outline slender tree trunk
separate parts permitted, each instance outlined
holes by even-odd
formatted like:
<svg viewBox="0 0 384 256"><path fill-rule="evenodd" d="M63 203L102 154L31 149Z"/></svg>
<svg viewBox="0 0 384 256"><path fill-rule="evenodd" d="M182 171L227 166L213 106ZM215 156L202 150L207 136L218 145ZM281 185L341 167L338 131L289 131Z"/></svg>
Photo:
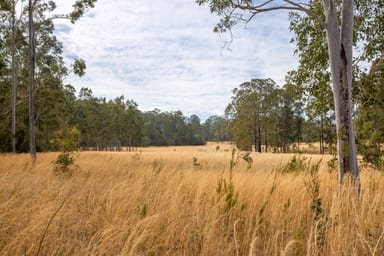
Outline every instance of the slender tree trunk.
<svg viewBox="0 0 384 256"><path fill-rule="evenodd" d="M29 0L29 65L30 63L29 72L29 133L30 149L30 153L34 162L36 159L36 151L35 132L35 128L34 105L34 83L35 61L35 46L34 29L33 10L34 8L32 0Z"/></svg>
<svg viewBox="0 0 384 256"><path fill-rule="evenodd" d="M320 118L320 154L324 154L324 120L323 113L321 113Z"/></svg>
<svg viewBox="0 0 384 256"><path fill-rule="evenodd" d="M332 122L331 113L329 115L329 137L328 135L329 139L329 154L333 154L332 146L333 144L332 126Z"/></svg>
<svg viewBox="0 0 384 256"><path fill-rule="evenodd" d="M16 38L16 29L15 27L16 23L15 18L16 20L15 0L13 0L12 3L12 29L11 48L11 52L12 58L11 56L12 66L12 96L11 100L12 110L12 125L11 129L12 143L12 152L16 154L16 108L17 92L16 71L15 55L16 49L15 45L16 43L15 36Z"/></svg>
<svg viewBox="0 0 384 256"><path fill-rule="evenodd" d="M265 151L263 152L267 153L268 151L268 137L267 128L265 125Z"/></svg>
<svg viewBox="0 0 384 256"><path fill-rule="evenodd" d="M258 152L261 153L262 152L261 141L261 128L262 127L258 126Z"/></svg>
<svg viewBox="0 0 384 256"><path fill-rule="evenodd" d="M323 0L323 4L326 17L326 30L327 34L330 63L332 78L333 90L336 118L336 124L338 143L339 179L340 184L342 184L344 175L348 174L350 175L360 191L359 178L359 173L356 155L356 149L352 116L351 94L352 90L352 48L353 26L353 0L343 0L343 9L341 29L340 32L337 13L334 0Z"/></svg>

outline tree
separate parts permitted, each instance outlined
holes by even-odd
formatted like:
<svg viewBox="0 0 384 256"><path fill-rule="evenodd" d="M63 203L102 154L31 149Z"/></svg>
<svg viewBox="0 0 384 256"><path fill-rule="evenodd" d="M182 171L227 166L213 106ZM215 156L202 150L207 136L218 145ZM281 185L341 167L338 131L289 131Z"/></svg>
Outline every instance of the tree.
<svg viewBox="0 0 384 256"><path fill-rule="evenodd" d="M229 133L229 121L227 118L218 116L210 116L203 124L203 135L204 133L203 140L206 141L228 141L232 139Z"/></svg>
<svg viewBox="0 0 384 256"><path fill-rule="evenodd" d="M384 104L383 106L384 98L384 63L383 59L377 59L373 64L368 74L363 75L357 94L356 100L358 105L356 125L359 152L363 155L363 160L379 168L383 168L383 152L381 146L384 141Z"/></svg>
<svg viewBox="0 0 384 256"><path fill-rule="evenodd" d="M356 1L357 9L358 9L357 24L358 28L357 33L358 34L357 38L364 42L363 51L361 58L362 60L371 61L379 58L383 58L384 52L384 2L381 0L371 0L369 1Z"/></svg>
<svg viewBox="0 0 384 256"><path fill-rule="evenodd" d="M233 94L231 102L227 107L225 111L230 120L230 129L234 136L237 145L240 149L251 150L253 144L255 147L255 151L262 152L262 143L264 143L265 151L268 151L269 138L269 134L268 130L273 123L273 114L274 108L277 104L276 89L276 83L271 79L253 79L249 82L245 82L233 90Z"/></svg>
<svg viewBox="0 0 384 256"><path fill-rule="evenodd" d="M258 14L278 10L298 11L303 12L316 21L318 25L325 29L326 34L332 81L333 96L334 100L336 117L336 124L338 143L339 179L341 185L345 174L349 174L359 189L359 172L356 155L356 149L352 116L352 57L353 35L354 9L354 0L343 0L341 6L337 0L321 0L323 10L320 16L313 11L314 5L319 3L319 1L311 1L305 4L301 1L289 0L280 0L282 1L270 0L257 1L249 0L195 0L200 5L208 3L212 12L222 16L221 20L216 26L214 30L218 32L224 32L231 29L237 22L242 21L249 22Z"/></svg>
<svg viewBox="0 0 384 256"><path fill-rule="evenodd" d="M294 32L294 36L291 42L295 42L296 46L295 54L299 55L299 65L296 71L289 73L291 83L303 90L306 102L306 113L309 118L318 122L319 129L320 153L323 154L325 150L325 142L327 139L330 154L332 151L333 133L331 129L334 129L332 119L334 110L334 106L332 98L332 91L330 83L331 77L329 70L329 62L327 44L324 39L326 32L322 27L317 25L316 21L307 16L292 12L289 16L290 20L290 30ZM312 11L318 15L322 15L323 9L320 2L313 3Z"/></svg>
<svg viewBox="0 0 384 256"><path fill-rule="evenodd" d="M303 109L302 94L299 88L289 83L289 78L287 82L283 88L278 90L278 95L279 99L278 110L277 109L278 114L277 121L275 126L277 130L276 134L277 138L275 143L277 147L281 147L283 152L288 152L289 145L293 143L297 142L297 146L296 150L300 151L300 143L303 139L303 128L305 121L302 115L303 113Z"/></svg>
<svg viewBox="0 0 384 256"><path fill-rule="evenodd" d="M29 0L28 4L29 30L28 29L29 35L29 137L30 153L33 161L37 160L36 159L36 152L35 129L35 121L34 100L34 86L35 64L35 37L34 32L35 34L34 13L34 5L36 2L32 0Z"/></svg>
<svg viewBox="0 0 384 256"><path fill-rule="evenodd" d="M57 7L53 1L49 1L48 4L39 4L39 0L28 0L28 15L29 19L28 23L29 45L29 109L29 135L30 153L33 161L37 160L36 159L36 140L35 127L36 123L35 116L34 88L35 78L36 51L35 24L34 19L35 11L38 10L43 11L47 10L52 11ZM75 8L71 14L59 17L52 17L47 20L50 25L53 18L70 18L71 22L73 23L81 17L88 8L93 7L96 0L77 0L73 6ZM82 71L85 63L80 63L80 67L75 62L75 73L79 72L83 75Z"/></svg>
<svg viewBox="0 0 384 256"><path fill-rule="evenodd" d="M12 0L12 19L11 23L12 29L11 45L12 45L11 50L12 74L12 96L11 100L12 116L12 129L11 133L12 139L12 152L16 154L16 106L17 94L16 96L17 91L16 70L16 62L15 58L16 52L16 2Z"/></svg>

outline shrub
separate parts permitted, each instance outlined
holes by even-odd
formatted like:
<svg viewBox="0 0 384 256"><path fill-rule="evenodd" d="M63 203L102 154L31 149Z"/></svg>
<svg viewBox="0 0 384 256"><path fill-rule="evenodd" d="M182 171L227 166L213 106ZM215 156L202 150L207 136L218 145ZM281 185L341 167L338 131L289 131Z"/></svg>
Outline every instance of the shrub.
<svg viewBox="0 0 384 256"><path fill-rule="evenodd" d="M54 169L55 174L67 173L72 174L72 167L76 167L75 164L75 155L74 151L78 150L78 140L80 135L80 131L74 127L70 127L57 131L54 138L51 142L55 148L61 151L57 158L53 163L55 164Z"/></svg>
<svg viewBox="0 0 384 256"><path fill-rule="evenodd" d="M299 155L294 155L291 159L282 169L282 173L290 173L295 172L299 173L300 172L304 172L308 167L308 163L306 163L307 157Z"/></svg>
<svg viewBox="0 0 384 256"><path fill-rule="evenodd" d="M62 152L64 153L60 153L54 162L55 165L53 170L55 174L62 174L66 173L72 175L73 169L73 167L78 167L74 165L75 161L74 159L75 155L73 152Z"/></svg>

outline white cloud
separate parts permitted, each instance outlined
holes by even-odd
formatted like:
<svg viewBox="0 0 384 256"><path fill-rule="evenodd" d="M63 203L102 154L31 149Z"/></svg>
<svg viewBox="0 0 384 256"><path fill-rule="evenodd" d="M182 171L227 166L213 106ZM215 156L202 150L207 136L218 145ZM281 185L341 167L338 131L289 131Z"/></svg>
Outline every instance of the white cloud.
<svg viewBox="0 0 384 256"><path fill-rule="evenodd" d="M96 96L112 98L122 95L137 102L142 110L160 109L165 111L180 110L189 115L195 113L204 117L210 114L222 114L230 99L232 89L240 84L253 78L265 78L270 77L280 84L284 82L286 72L296 67L297 59L293 54L294 46L289 44L288 20L286 13L273 13L260 16L247 25L240 25L233 31L234 39L230 51L222 48L223 42L212 30L219 18L210 13L207 6L199 7L194 0L159 0L155 1L143 0L116 0L112 1L98 0L95 7L74 25L64 21L57 21L57 35L63 42L66 59L68 63L75 57L82 57L87 62L87 75L83 78L70 77L68 81L78 89L83 86L92 88ZM70 4L68 0L62 5L58 5L58 12L66 12L70 10Z"/></svg>

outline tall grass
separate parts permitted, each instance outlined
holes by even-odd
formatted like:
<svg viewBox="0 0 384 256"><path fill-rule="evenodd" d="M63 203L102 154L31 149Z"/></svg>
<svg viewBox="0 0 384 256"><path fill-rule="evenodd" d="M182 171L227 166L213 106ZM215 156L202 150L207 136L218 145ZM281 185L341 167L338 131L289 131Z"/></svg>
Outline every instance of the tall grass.
<svg viewBox="0 0 384 256"><path fill-rule="evenodd" d="M277 166L283 166L293 155L252 154L253 162L251 169L241 157L230 173L231 152L198 150L180 150L175 148L134 153L81 153L76 162L78 166L71 176L54 175L52 162L58 155L53 153L39 155L35 166L30 165L28 155L0 155L0 255L257 255L384 255L384 183L382 174L371 170L363 170L361 177L363 191L360 200L354 196L353 189L346 186L339 191L336 173L328 172L325 161L314 171L284 173ZM321 157L313 156L313 164ZM199 168L194 165L198 160Z"/></svg>

